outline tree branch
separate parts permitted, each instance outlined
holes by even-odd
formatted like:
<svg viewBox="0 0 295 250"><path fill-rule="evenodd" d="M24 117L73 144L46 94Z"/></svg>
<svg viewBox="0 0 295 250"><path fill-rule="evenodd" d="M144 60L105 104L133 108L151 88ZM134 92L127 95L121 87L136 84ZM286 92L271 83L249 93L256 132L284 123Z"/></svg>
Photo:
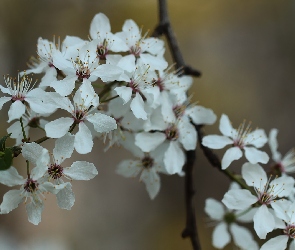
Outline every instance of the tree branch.
<svg viewBox="0 0 295 250"><path fill-rule="evenodd" d="M152 35L152 36L157 37L161 35L164 35L167 39L167 40L171 54L172 54L173 60L176 64L176 69L182 68L181 69L183 70L183 74L185 75L189 75L197 77L201 76L201 72L199 70L195 69L188 65L186 65L181 52L178 45L177 40L174 33L169 19L167 5L166 0L158 0L159 2L159 23L157 27L155 29Z"/></svg>
<svg viewBox="0 0 295 250"><path fill-rule="evenodd" d="M197 231L194 201L194 196L195 192L194 188L193 171L196 155L195 151L186 151L186 163L184 167L185 175L185 195L186 217L186 224L185 228L182 233L183 238L189 237L191 241L194 250L201 250ZM171 26L168 14L167 5L166 0L158 0L159 6L159 23L153 32L153 36L157 37L161 35L165 35L166 36L170 51L174 60L176 69L182 69L182 73L185 75L191 75L197 77L201 75L200 71L194 69L186 64L184 60L181 52L178 45L175 35Z"/></svg>

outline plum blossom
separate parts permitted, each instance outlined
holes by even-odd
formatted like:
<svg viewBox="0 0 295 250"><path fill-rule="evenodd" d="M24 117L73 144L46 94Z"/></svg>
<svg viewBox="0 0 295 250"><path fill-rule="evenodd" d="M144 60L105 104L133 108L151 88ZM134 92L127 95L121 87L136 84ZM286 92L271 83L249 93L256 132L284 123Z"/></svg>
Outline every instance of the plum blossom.
<svg viewBox="0 0 295 250"><path fill-rule="evenodd" d="M249 249L254 250L259 248L253 237L251 233L248 229L237 224L236 221L241 222L250 222L253 218L253 209L244 211L233 211L225 209L222 203L212 198L207 198L205 204L205 212L213 221L217 223L213 231L212 239L212 243L215 248L221 249L225 247L230 241L232 235L235 245L239 247L244 250Z"/></svg>
<svg viewBox="0 0 295 250"><path fill-rule="evenodd" d="M272 231L277 225L276 219L273 214L273 210L268 206L272 206L281 198L289 195L294 185L294 180L292 177L284 176L276 178L273 180L269 179L261 166L257 164L245 163L242 167L242 176L248 186L253 186L255 191L255 196L248 190L243 189L239 190L229 190L224 196L222 202L230 209L235 209L240 210L245 209L252 205L252 204L256 204L260 206L255 214L253 218L254 224L254 228L258 236L262 239L266 239L266 234Z"/></svg>
<svg viewBox="0 0 295 250"><path fill-rule="evenodd" d="M77 161L73 163L70 167L66 167L62 164L66 159L71 157L72 153L72 148L67 146L73 143L74 137L68 137L56 140L55 145L52 156L52 162L50 159L49 151L38 144L34 143L25 144L23 148L23 154L27 160L34 161L38 168L43 169L44 172L43 177L46 181L52 181L56 185L62 184L66 186L56 194L57 199L57 203L60 208L70 210L73 205L75 201L75 197L71 187L71 183L68 182L64 183L63 177L72 180L89 180L93 178L98 174L97 170L93 164L85 161ZM35 161L36 157L39 160Z"/></svg>
<svg viewBox="0 0 295 250"><path fill-rule="evenodd" d="M164 41L157 38L149 37L151 38L146 38L147 34L141 35L142 31L140 30L138 26L133 20L129 19L124 22L123 27L121 32L115 34L122 39L126 44L128 46L130 55L124 56L129 59L127 61L136 62L139 58L141 63L150 65L152 70L164 70L169 65L166 61L163 56L164 50Z"/></svg>
<svg viewBox="0 0 295 250"><path fill-rule="evenodd" d="M278 152L278 145L277 138L278 130L276 129L272 129L269 135L269 139L268 143L272 153L272 159L275 161L276 165L274 166L275 170L279 170L281 174L282 173L286 173L286 174L295 172L295 149L293 148L287 152L285 156L283 158L280 152Z"/></svg>
<svg viewBox="0 0 295 250"><path fill-rule="evenodd" d="M14 186L19 185L21 186L19 190L11 190L4 194L3 200L0 206L0 214L6 214L10 212L14 209L18 207L21 202L25 202L29 222L35 225L39 224L41 220L41 216L44 206L42 199L44 197L44 193L51 192L49 193L57 194L61 189L65 188L68 184L55 185L49 182L44 180L43 175L45 173L44 170L37 167L33 168L29 175L25 178L18 174L17 170L13 167L8 168L10 169L1 172L0 183L10 186ZM35 163L37 160L35 157Z"/></svg>
<svg viewBox="0 0 295 250"><path fill-rule="evenodd" d="M8 112L9 119L8 122L13 120L18 119L25 113L26 109L26 105L29 105L31 109L37 113L44 114L52 113L57 108L53 105L48 102L49 94L39 88L34 88L35 82L30 78L26 75L21 76L20 78L19 74L17 80L9 76L4 78L7 88L0 85L0 90L4 93L9 95L12 97L0 97L0 111L2 108L3 104L9 101L13 101Z"/></svg>
<svg viewBox="0 0 295 250"><path fill-rule="evenodd" d="M60 138L66 135L72 126L78 125L79 131L75 134L75 138L74 143L68 146L75 147L77 152L81 154L85 154L91 152L93 145L93 140L91 132L89 128L89 122L93 125L95 131L101 133L106 133L117 128L115 119L99 112L97 110L99 103L99 98L95 92L90 82L84 82L76 92L73 98L74 106L72 103L67 97L58 97L52 98L52 102L59 106L61 108L67 111L71 114L71 117L62 117L55 120L46 124L45 126L46 136L53 138Z"/></svg>
<svg viewBox="0 0 295 250"><path fill-rule="evenodd" d="M261 250L283 250L287 249L287 244L290 238L291 241L289 247L290 250L295 248L295 218L294 214L295 210L295 205L294 201L293 203L287 200L283 200L285 201L282 201L278 204L274 204L274 206L273 206L276 216L284 221L280 227L278 227L278 228L282 229L281 234L273 238L272 238L265 243L264 243L260 249Z"/></svg>
<svg viewBox="0 0 295 250"><path fill-rule="evenodd" d="M112 33L111 32L111 28L109 20L107 16L102 13L97 13L94 17L91 22L90 27L90 36L94 41L94 42L97 46L97 51L96 49L97 56L101 59L106 59L108 55L109 51L118 52L124 52L129 50L129 49L125 42L120 38Z"/></svg>
<svg viewBox="0 0 295 250"><path fill-rule="evenodd" d="M253 164L260 163L267 163L270 157L264 152L257 149L263 147L267 141L267 138L263 129L257 129L251 132L250 124L246 127L244 121L237 130L233 128L227 115L223 114L221 117L220 122L219 129L223 136L217 135L209 135L204 137L202 143L205 146L214 149L219 149L223 148L227 145L232 145L232 148L228 149L225 153L222 159L222 169L226 169L233 161L241 158L243 154L242 149L245 151L245 156L248 161Z"/></svg>

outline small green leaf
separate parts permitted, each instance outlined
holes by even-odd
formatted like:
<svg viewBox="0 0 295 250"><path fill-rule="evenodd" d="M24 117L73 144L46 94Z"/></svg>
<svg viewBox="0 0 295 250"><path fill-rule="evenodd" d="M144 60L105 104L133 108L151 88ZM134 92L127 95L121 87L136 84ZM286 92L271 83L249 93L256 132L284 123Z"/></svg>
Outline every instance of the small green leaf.
<svg viewBox="0 0 295 250"><path fill-rule="evenodd" d="M1 170L5 170L9 169L12 164L13 157L13 153L11 149L7 148L3 150L5 151L0 155L0 172Z"/></svg>
<svg viewBox="0 0 295 250"><path fill-rule="evenodd" d="M6 140L10 137L11 133L5 136L0 139L0 151L4 152L5 150L5 144Z"/></svg>

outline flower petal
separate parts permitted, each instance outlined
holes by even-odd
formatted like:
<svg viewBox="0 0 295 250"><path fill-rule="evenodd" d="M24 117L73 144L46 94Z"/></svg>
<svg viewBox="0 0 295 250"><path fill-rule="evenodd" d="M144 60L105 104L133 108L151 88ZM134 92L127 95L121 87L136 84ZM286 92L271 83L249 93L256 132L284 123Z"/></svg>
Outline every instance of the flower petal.
<svg viewBox="0 0 295 250"><path fill-rule="evenodd" d="M215 220L220 221L222 220L225 214L225 210L223 204L220 202L212 198L207 198L205 202L205 211L207 215L211 218Z"/></svg>
<svg viewBox="0 0 295 250"><path fill-rule="evenodd" d="M233 128L229 119L227 115L223 114L222 115L220 119L219 129L222 134L229 137L232 137L233 129Z"/></svg>
<svg viewBox="0 0 295 250"><path fill-rule="evenodd" d="M242 189L238 190L230 190L226 193L225 194L222 200L223 203L230 209L242 210L247 208L251 205L257 202L258 198L251 194L252 193L248 190Z"/></svg>
<svg viewBox="0 0 295 250"><path fill-rule="evenodd" d="M245 156L250 163L255 164L259 162L265 164L269 161L269 156L264 152L257 149L253 147L244 147L245 152Z"/></svg>
<svg viewBox="0 0 295 250"><path fill-rule="evenodd" d="M248 162L242 165L242 176L243 178L249 186L253 186L259 189L263 188L266 184L268 179L266 173L262 167L258 164L252 164Z"/></svg>
<svg viewBox="0 0 295 250"><path fill-rule="evenodd" d="M140 180L141 180L145 183L147 191L151 199L154 199L159 192L160 188L160 180L159 176L155 171L151 170L143 170L141 176L140 175Z"/></svg>
<svg viewBox="0 0 295 250"><path fill-rule="evenodd" d="M142 169L141 167L138 167L142 164L137 161L129 160L123 160L118 166L116 170L116 173L128 178L129 177L135 177L139 174Z"/></svg>
<svg viewBox="0 0 295 250"><path fill-rule="evenodd" d="M102 133L108 132L117 128L116 120L113 118L107 115L99 113L95 113L87 116L87 120L93 124L94 126L94 128L97 132Z"/></svg>
<svg viewBox="0 0 295 250"><path fill-rule="evenodd" d="M274 218L272 214L269 210L266 205L262 205L257 211L254 216L253 218L254 224L254 228L257 234L260 239L265 239L267 234L268 233L272 231L275 227L275 222Z"/></svg>
<svg viewBox="0 0 295 250"><path fill-rule="evenodd" d="M74 180L89 180L94 178L98 173L97 169L96 168L93 163L91 163L84 161L76 161L68 168L64 168L64 174Z"/></svg>
<svg viewBox="0 0 295 250"><path fill-rule="evenodd" d="M151 133L145 132L141 132L143 133L138 133L135 138L135 145L139 147L142 151L147 152L153 151L155 149L166 140L166 138L165 134L159 132Z"/></svg>
<svg viewBox="0 0 295 250"><path fill-rule="evenodd" d="M46 136L52 138L59 138L65 135L68 131L70 127L73 123L74 122L72 118L68 117L62 117L46 124L45 126Z"/></svg>
<svg viewBox="0 0 295 250"><path fill-rule="evenodd" d="M68 183L69 185L67 185L56 194L57 199L57 203L60 208L63 209L70 210L74 204L75 200L75 196L73 192L70 183Z"/></svg>
<svg viewBox="0 0 295 250"><path fill-rule="evenodd" d="M6 214L13 210L13 209L17 208L24 198L21 194L23 190L9 190L8 192L4 194L3 199L3 200L0 206L1 214Z"/></svg>
<svg viewBox="0 0 295 250"><path fill-rule="evenodd" d="M90 152L91 152L93 145L93 141L92 137L91 132L84 122L80 122L82 123L79 123L79 130L76 134L75 137L74 146L77 152L81 154L86 154Z"/></svg>
<svg viewBox="0 0 295 250"><path fill-rule="evenodd" d="M240 148L236 147L231 147L233 148L228 149L225 153L222 159L221 166L222 164L222 169L226 169L234 160L237 160L241 158L243 154Z"/></svg>
<svg viewBox="0 0 295 250"><path fill-rule="evenodd" d="M289 237L286 235L282 235L272 238L265 243L264 243L260 249L261 250L285 250L287 248L287 244ZM291 249L295 249L293 248L288 248Z"/></svg>
<svg viewBox="0 0 295 250"><path fill-rule="evenodd" d="M8 169L0 172L0 183L1 183L7 186L12 187L10 186L20 185L24 184L24 178L20 175L18 173L16 169L12 166Z"/></svg>
<svg viewBox="0 0 295 250"><path fill-rule="evenodd" d="M71 133L66 133L63 137L59 138L55 141L55 146L53 150L54 159L60 164L66 159L71 157L72 154L74 149L74 144L75 136L70 134Z"/></svg>
<svg viewBox="0 0 295 250"><path fill-rule="evenodd" d="M223 148L227 145L233 144L233 141L229 138L225 136L215 135L209 135L204 137L203 136L202 144L207 147L213 149L219 149Z"/></svg>
<svg viewBox="0 0 295 250"><path fill-rule="evenodd" d="M12 103L8 112L9 119L8 122L10 122L15 119L19 119L25 112L25 105L20 101L18 100Z"/></svg>
<svg viewBox="0 0 295 250"><path fill-rule="evenodd" d="M171 141L167 150L164 155L164 163L168 174L182 173L182 169L185 163L185 155L183 151L180 147L178 142L176 141Z"/></svg>
<svg viewBox="0 0 295 250"><path fill-rule="evenodd" d="M217 225L213 231L212 238L212 243L214 247L221 249L223 248L230 242L231 238L229 233L227 229L227 226L225 222L222 222Z"/></svg>
<svg viewBox="0 0 295 250"><path fill-rule="evenodd" d="M41 222L41 215L44 208L44 205L42 201L40 200L34 199L34 202L28 203L26 206L26 210L28 215L28 219L32 224L37 225Z"/></svg>

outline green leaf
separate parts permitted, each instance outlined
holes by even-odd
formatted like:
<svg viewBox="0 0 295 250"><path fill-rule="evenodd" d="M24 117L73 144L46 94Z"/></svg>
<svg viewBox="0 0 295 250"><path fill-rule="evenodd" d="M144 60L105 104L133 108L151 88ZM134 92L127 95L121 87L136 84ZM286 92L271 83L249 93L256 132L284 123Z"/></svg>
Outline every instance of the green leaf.
<svg viewBox="0 0 295 250"><path fill-rule="evenodd" d="M0 151L4 152L5 150L5 143L7 139L11 136L11 133L5 136L0 139Z"/></svg>
<svg viewBox="0 0 295 250"><path fill-rule="evenodd" d="M7 148L5 149L4 150L0 156L0 172L1 170L5 170L9 169L12 164L13 157L13 153L11 149Z"/></svg>

